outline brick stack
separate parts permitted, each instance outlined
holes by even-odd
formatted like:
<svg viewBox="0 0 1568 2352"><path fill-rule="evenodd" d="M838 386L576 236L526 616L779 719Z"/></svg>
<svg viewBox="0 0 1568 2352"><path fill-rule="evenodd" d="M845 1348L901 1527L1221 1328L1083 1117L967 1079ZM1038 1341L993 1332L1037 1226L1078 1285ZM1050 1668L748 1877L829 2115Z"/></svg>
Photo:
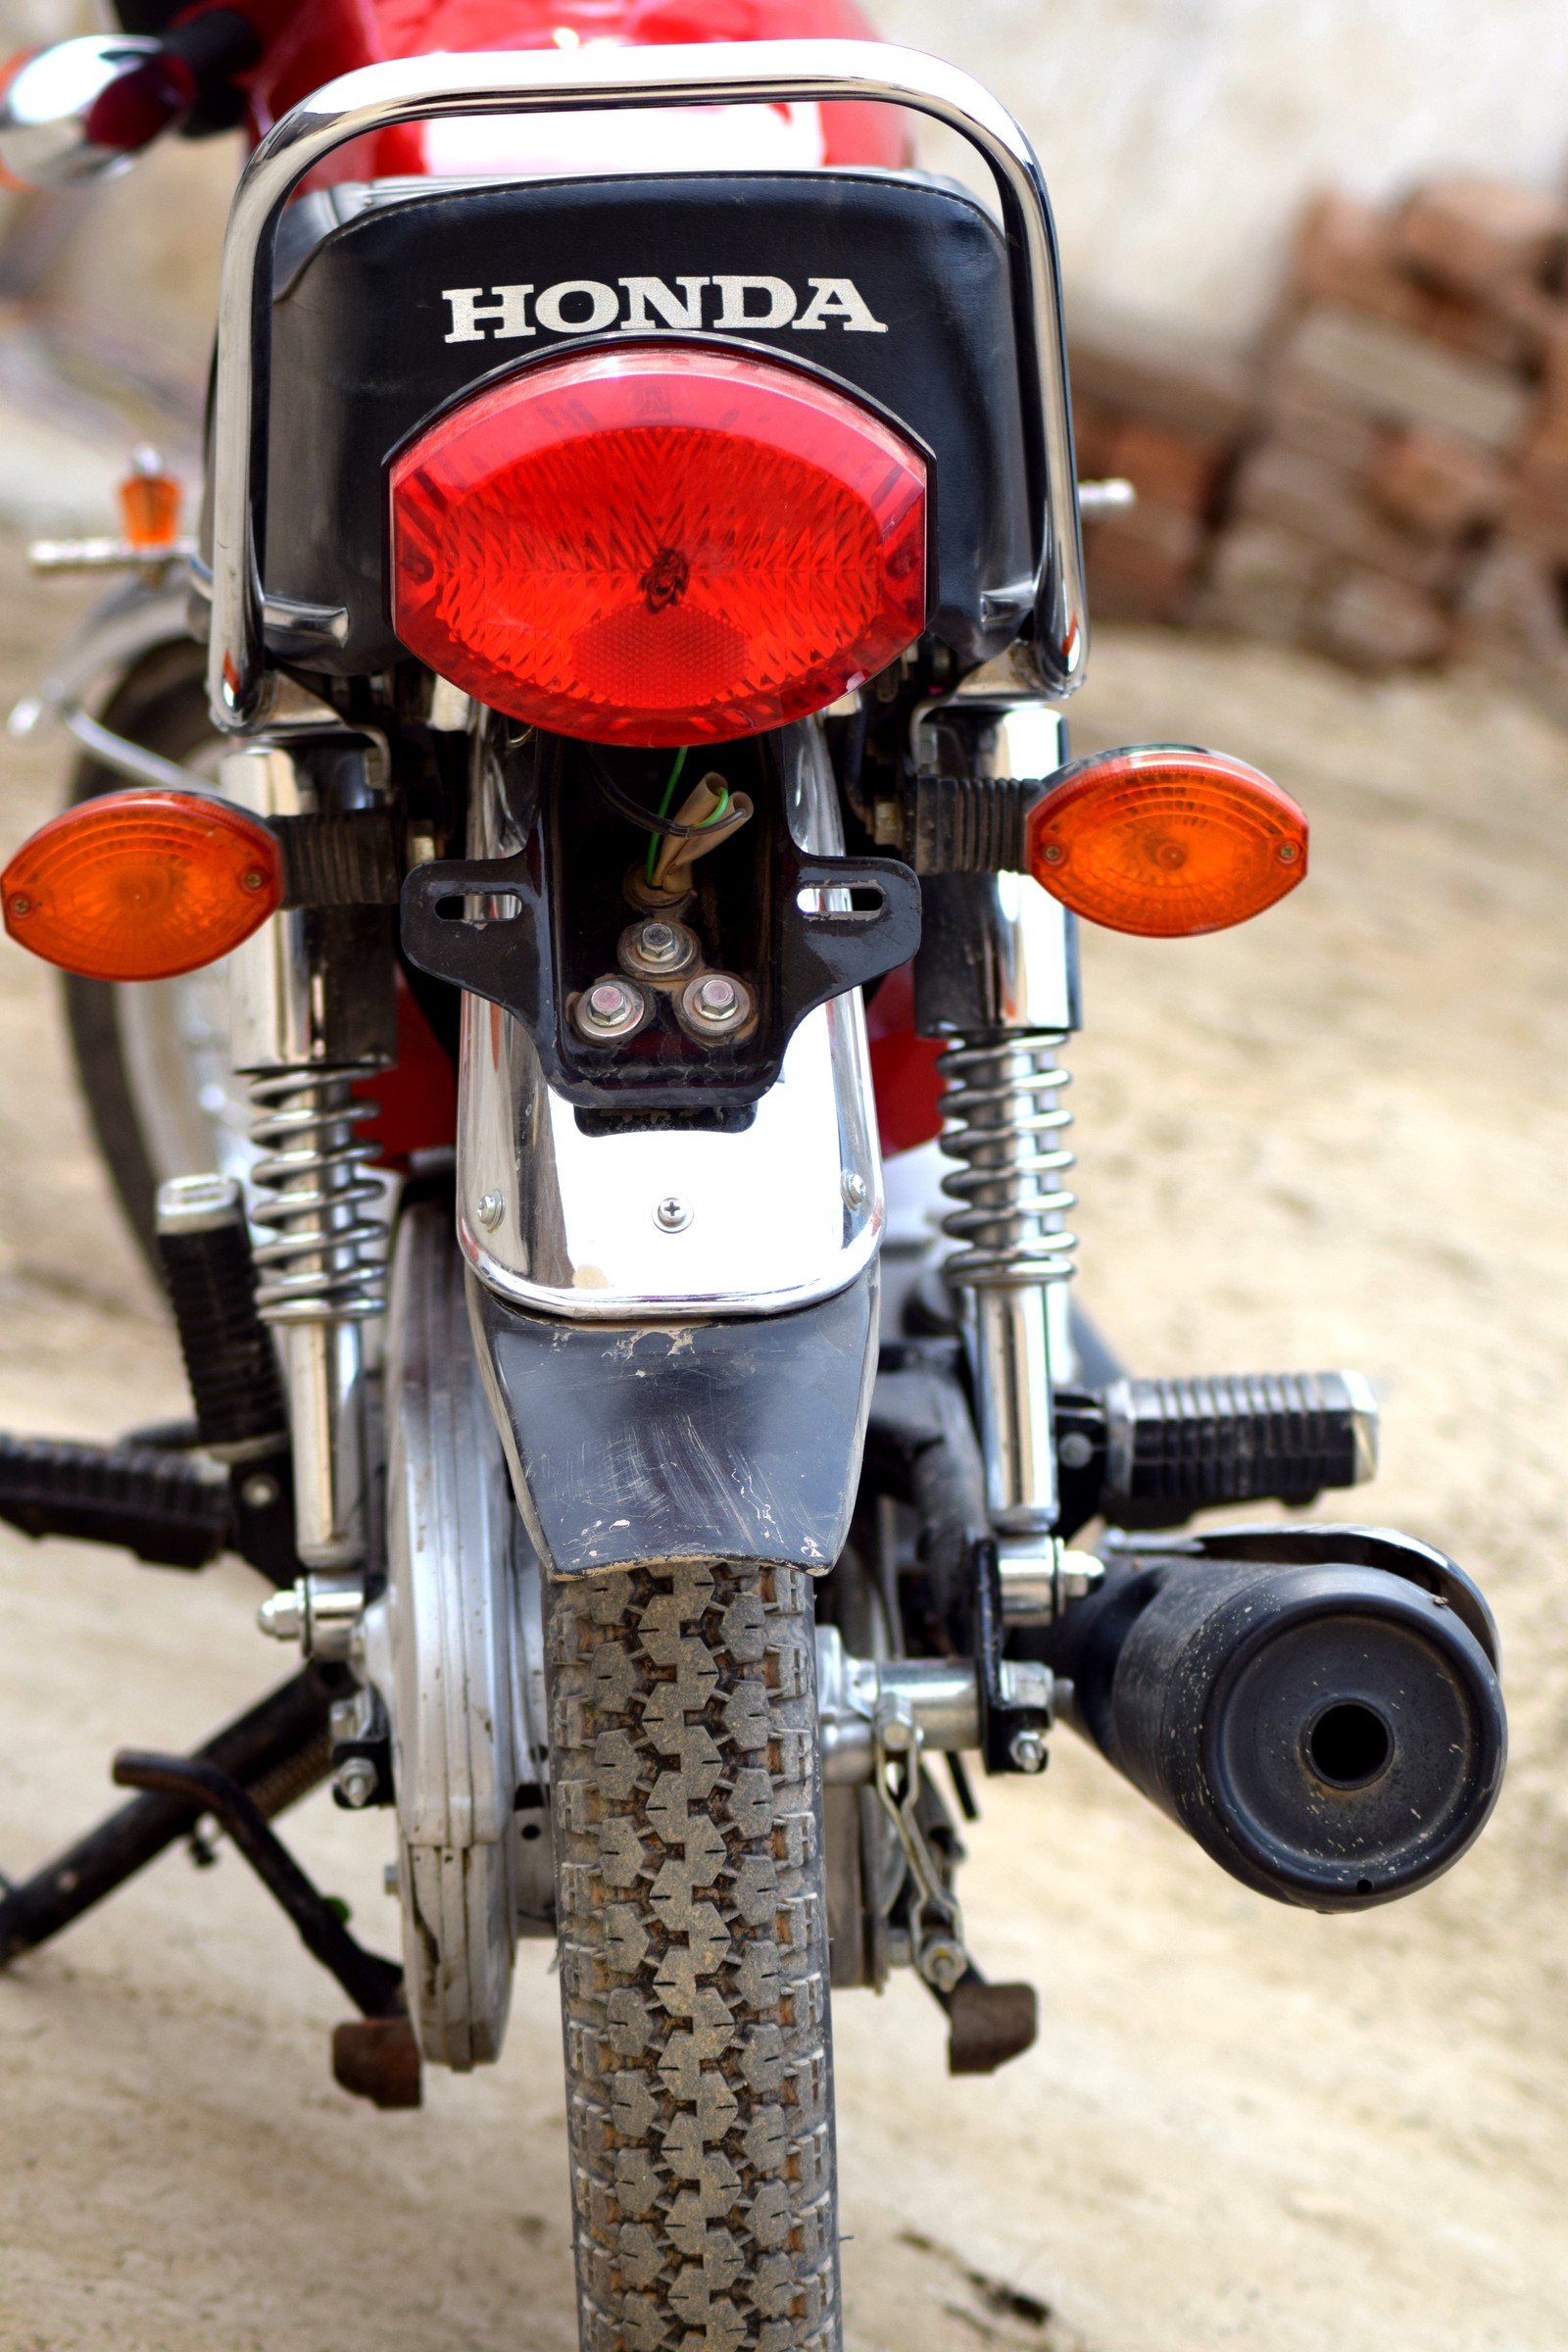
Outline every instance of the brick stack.
<svg viewBox="0 0 1568 2352"><path fill-rule="evenodd" d="M1257 393L1253 370L1223 355L1085 312L1080 306L1070 319L1073 403L1079 475L1085 479L1120 477L1132 480L1139 493L1136 507L1086 526L1085 543L1092 612L1102 617L1184 622L1193 618L1208 551L1238 449L1254 424Z"/></svg>
<svg viewBox="0 0 1568 2352"><path fill-rule="evenodd" d="M1232 376L1229 401L1197 393L1191 358L1162 363L1145 343L1143 385L1126 345L1109 366L1091 335L1073 349L1086 474L1124 472L1140 487L1141 507L1089 535L1093 610L1195 622L1305 645L1372 671L1468 657L1493 662L1568 716L1568 207L1545 196L1485 182L1429 185L1387 214L1338 195L1309 208L1253 390ZM1172 440L1185 451L1186 471L1172 462Z"/></svg>

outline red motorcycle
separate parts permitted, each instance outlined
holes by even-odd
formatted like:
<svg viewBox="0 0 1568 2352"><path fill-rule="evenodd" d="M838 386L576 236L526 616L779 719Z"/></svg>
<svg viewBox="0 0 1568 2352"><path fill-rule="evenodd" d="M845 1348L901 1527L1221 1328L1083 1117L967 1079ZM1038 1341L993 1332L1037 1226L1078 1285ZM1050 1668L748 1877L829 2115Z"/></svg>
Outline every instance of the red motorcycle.
<svg viewBox="0 0 1568 2352"><path fill-rule="evenodd" d="M0 884L7 932L64 970L82 1078L122 1198L169 1290L195 1415L114 1447L0 1443L0 1515L183 1567L237 1552L271 1585L260 1625L301 1654L289 1681L190 1756L122 1753L127 1806L0 1901L0 1962L35 1947L203 1823L225 1831L362 2014L334 2036L336 2079L384 2105L417 2104L423 2062L467 2069L499 2055L519 1936L558 1940L583 2341L589 2352L782 2352L840 2340L829 1993L912 1968L948 2015L953 2072L991 2071L1034 2038L1033 1989L984 1979L956 1892L975 1773L1039 1775L1057 1719L1095 1745L1237 1879L1287 1903L1350 1911L1423 1886L1480 1834L1506 1744L1491 1613L1451 1559L1391 1529L1281 1519L1194 1533L1201 1508L1351 1487L1375 1469L1376 1406L1351 1373L1138 1380L1071 1306L1065 1047L1079 1020L1075 921L1174 938L1257 917L1306 875L1306 819L1241 760L1180 745L1069 758L1063 712L1089 653L1055 252L1040 168L1009 115L961 72L874 42L840 0L462 0L274 8L123 6L124 34L69 42L16 65L0 100L0 164L34 185L121 170L156 135L249 122L256 137L227 229L202 526L179 539L176 491L149 458L126 485L124 537L44 557L130 572L12 726L65 725L84 749L72 806L16 854ZM402 1965L364 1950L278 1839L272 1818L328 1776L340 1806L387 1816L403 1915ZM990 170L991 201L912 166L909 121L942 122Z"/></svg>

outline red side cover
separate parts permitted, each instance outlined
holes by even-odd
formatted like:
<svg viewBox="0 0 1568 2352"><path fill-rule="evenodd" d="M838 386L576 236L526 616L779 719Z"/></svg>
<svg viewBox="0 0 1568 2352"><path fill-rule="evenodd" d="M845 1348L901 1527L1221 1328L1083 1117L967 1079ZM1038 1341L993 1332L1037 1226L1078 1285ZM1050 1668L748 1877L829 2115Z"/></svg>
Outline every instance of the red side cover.
<svg viewBox="0 0 1568 2352"><path fill-rule="evenodd" d="M248 78L257 135L289 108L340 74L383 60L435 53L571 46L571 39L637 45L796 38L875 38L874 29L852 0L238 0L267 46L262 64ZM826 163L898 168L910 160L906 128L898 110L841 102L822 109ZM327 177L375 176L421 172L424 153L417 131L384 133L370 162L343 151L323 168Z"/></svg>

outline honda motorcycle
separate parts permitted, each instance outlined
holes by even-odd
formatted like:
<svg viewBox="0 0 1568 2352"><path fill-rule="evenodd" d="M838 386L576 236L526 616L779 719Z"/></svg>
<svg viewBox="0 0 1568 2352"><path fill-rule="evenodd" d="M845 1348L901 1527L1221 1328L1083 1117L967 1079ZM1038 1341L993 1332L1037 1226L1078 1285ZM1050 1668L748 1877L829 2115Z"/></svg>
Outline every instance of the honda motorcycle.
<svg viewBox="0 0 1568 2352"><path fill-rule="evenodd" d="M1377 1407L1354 1374L1133 1378L1069 1304L1067 1045L1080 1020L1075 922L1175 938L1256 918L1306 876L1307 822L1291 798L1240 760L1176 744L1069 757L1063 711L1089 655L1056 254L1040 167L1007 112L960 71L873 41L839 4L458 6L422 11L416 55L370 55L416 11L124 9L134 28L23 60L0 99L0 158L11 177L54 186L119 168L163 128L256 125L226 234L201 527L179 538L176 489L149 455L125 484L123 536L39 554L129 571L12 727L66 726L85 752L74 803L15 854L0 885L9 937L64 970L82 1079L122 1200L168 1286L195 1416L108 1446L4 1443L0 1512L31 1534L93 1538L176 1569L238 1553L269 1583L262 1631L300 1653L291 1679L191 1755L120 1754L124 1808L0 1900L0 1961L39 1946L172 1844L223 1838L252 1865L360 2014L334 2035L336 2080L384 2106L417 2105L422 2064L470 2069L501 2054L518 1939L557 1940L583 2344L598 2352L834 2346L840 2335L830 1997L911 1969L946 2012L953 2073L990 2072L1035 2037L1033 1989L987 1980L963 1928L958 1877L979 1776L1041 1774L1058 1721L1096 1748L1243 1885L1293 1905L1350 1912L1423 1887L1477 1838L1496 1795L1506 1741L1490 1610L1450 1558L1391 1529L1273 1515L1194 1533L1204 1506L1305 1501L1372 1475ZM395 1838L402 1964L364 1949L277 1838L275 1817L324 1780ZM965 139L991 196L912 168L911 117Z"/></svg>

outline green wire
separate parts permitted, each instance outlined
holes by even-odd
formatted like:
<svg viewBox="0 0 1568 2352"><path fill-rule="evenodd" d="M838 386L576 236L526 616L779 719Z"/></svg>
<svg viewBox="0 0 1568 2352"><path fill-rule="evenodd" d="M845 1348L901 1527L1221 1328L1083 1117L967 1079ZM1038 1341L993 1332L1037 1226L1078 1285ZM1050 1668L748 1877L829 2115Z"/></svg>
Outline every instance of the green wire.
<svg viewBox="0 0 1568 2352"><path fill-rule="evenodd" d="M688 756L687 748L683 747L677 752L657 811L661 817L667 815L679 778ZM645 867L646 878L652 884L656 856L661 836L654 832L649 838Z"/></svg>
<svg viewBox="0 0 1568 2352"><path fill-rule="evenodd" d="M657 811L662 818L668 814L688 754L688 748L682 747L677 752ZM703 823L703 830L720 821L729 810L731 799L728 787L723 785L718 806ZM661 835L650 834L644 871L648 882L653 883L655 865Z"/></svg>

